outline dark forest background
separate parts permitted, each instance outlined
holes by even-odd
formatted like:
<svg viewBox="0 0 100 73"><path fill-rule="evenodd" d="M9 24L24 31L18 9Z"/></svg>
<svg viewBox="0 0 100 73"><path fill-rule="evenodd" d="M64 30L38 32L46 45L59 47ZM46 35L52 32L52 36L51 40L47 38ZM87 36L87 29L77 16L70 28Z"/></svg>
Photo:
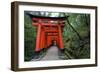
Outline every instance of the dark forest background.
<svg viewBox="0 0 100 73"><path fill-rule="evenodd" d="M68 18L66 18L65 23L64 31L62 35L63 35L63 41L65 50L64 51L65 59L83 59L90 58L90 14L72 13L67 13L55 12L51 12L35 11L25 11L24 14L24 42L25 44L24 49L25 47L24 59L25 61L29 61L34 57L35 53L34 51L36 43L36 31L37 33L36 27L32 26L32 22L30 18L27 14L28 13L35 15L42 16L57 17L67 17L68 15Z"/></svg>

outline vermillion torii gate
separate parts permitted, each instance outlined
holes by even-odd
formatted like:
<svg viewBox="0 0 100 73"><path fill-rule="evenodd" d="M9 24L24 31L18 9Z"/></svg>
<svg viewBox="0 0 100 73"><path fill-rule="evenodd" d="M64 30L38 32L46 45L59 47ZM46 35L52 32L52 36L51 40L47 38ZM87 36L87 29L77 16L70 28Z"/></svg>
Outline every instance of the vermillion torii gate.
<svg viewBox="0 0 100 73"><path fill-rule="evenodd" d="M33 15L29 14L30 18L31 16L32 21L32 25L37 27L37 31L36 44L35 52L39 52L44 48L46 48L52 45L57 45L62 51L64 49L63 42L62 34L64 25L64 19L65 21L66 17L46 17Z"/></svg>

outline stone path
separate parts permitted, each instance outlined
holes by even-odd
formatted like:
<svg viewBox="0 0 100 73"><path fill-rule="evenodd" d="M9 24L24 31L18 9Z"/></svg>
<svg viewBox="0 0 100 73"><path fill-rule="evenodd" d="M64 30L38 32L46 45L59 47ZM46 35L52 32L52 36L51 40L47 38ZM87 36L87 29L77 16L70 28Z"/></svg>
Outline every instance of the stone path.
<svg viewBox="0 0 100 73"><path fill-rule="evenodd" d="M41 60L41 61L46 60L60 60L58 53L59 49L55 46L50 47L47 51L46 54Z"/></svg>

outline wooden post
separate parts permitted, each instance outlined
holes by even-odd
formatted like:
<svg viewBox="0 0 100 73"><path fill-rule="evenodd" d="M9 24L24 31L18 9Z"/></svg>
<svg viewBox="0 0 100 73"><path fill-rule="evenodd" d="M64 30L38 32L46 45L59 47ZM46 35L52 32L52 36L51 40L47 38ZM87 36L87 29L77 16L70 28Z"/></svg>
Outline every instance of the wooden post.
<svg viewBox="0 0 100 73"><path fill-rule="evenodd" d="M35 51L38 52L41 50L40 47L40 42L41 30L41 24L38 25L38 26L36 39L36 46Z"/></svg>
<svg viewBox="0 0 100 73"><path fill-rule="evenodd" d="M47 48L45 46L45 39L46 41L45 36L45 29L43 32L43 39L42 44L43 42L43 48Z"/></svg>
<svg viewBox="0 0 100 73"><path fill-rule="evenodd" d="M58 29L59 37L59 48L63 50L64 49L63 45L62 34L61 27L62 26L58 25Z"/></svg>
<svg viewBox="0 0 100 73"><path fill-rule="evenodd" d="M44 30L42 28L41 33L41 38L40 36L41 40L41 45L40 43L41 50L46 47L44 47L45 43L44 45L45 41L45 38L44 40L45 35L44 34Z"/></svg>

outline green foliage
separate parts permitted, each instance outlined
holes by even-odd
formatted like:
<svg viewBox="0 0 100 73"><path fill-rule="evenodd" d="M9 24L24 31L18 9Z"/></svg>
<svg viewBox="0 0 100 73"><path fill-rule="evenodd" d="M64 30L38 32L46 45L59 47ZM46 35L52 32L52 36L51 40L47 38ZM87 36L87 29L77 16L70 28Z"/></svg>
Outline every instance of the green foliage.
<svg viewBox="0 0 100 73"><path fill-rule="evenodd" d="M90 35L89 37L90 33L90 15L88 14L81 14L69 13L64 14L69 16L68 21L69 19L70 24L67 23L67 20L66 22L66 26L65 24L63 35L63 39L65 51L65 55L68 56L69 56L69 58L73 59L73 58L77 59L90 58ZM78 36L82 37L81 38L80 40ZM72 26L74 29L74 30L70 27ZM76 30L77 32L79 35L76 34Z"/></svg>
<svg viewBox="0 0 100 73"><path fill-rule="evenodd" d="M25 50L25 54L24 52L25 57L24 60L27 61L31 60L35 53L34 52L35 47L36 43L36 30L34 26L32 26L31 19L29 18L30 17L25 14L24 17L25 15L24 19L25 23L24 21L24 41L25 47L24 45Z"/></svg>

